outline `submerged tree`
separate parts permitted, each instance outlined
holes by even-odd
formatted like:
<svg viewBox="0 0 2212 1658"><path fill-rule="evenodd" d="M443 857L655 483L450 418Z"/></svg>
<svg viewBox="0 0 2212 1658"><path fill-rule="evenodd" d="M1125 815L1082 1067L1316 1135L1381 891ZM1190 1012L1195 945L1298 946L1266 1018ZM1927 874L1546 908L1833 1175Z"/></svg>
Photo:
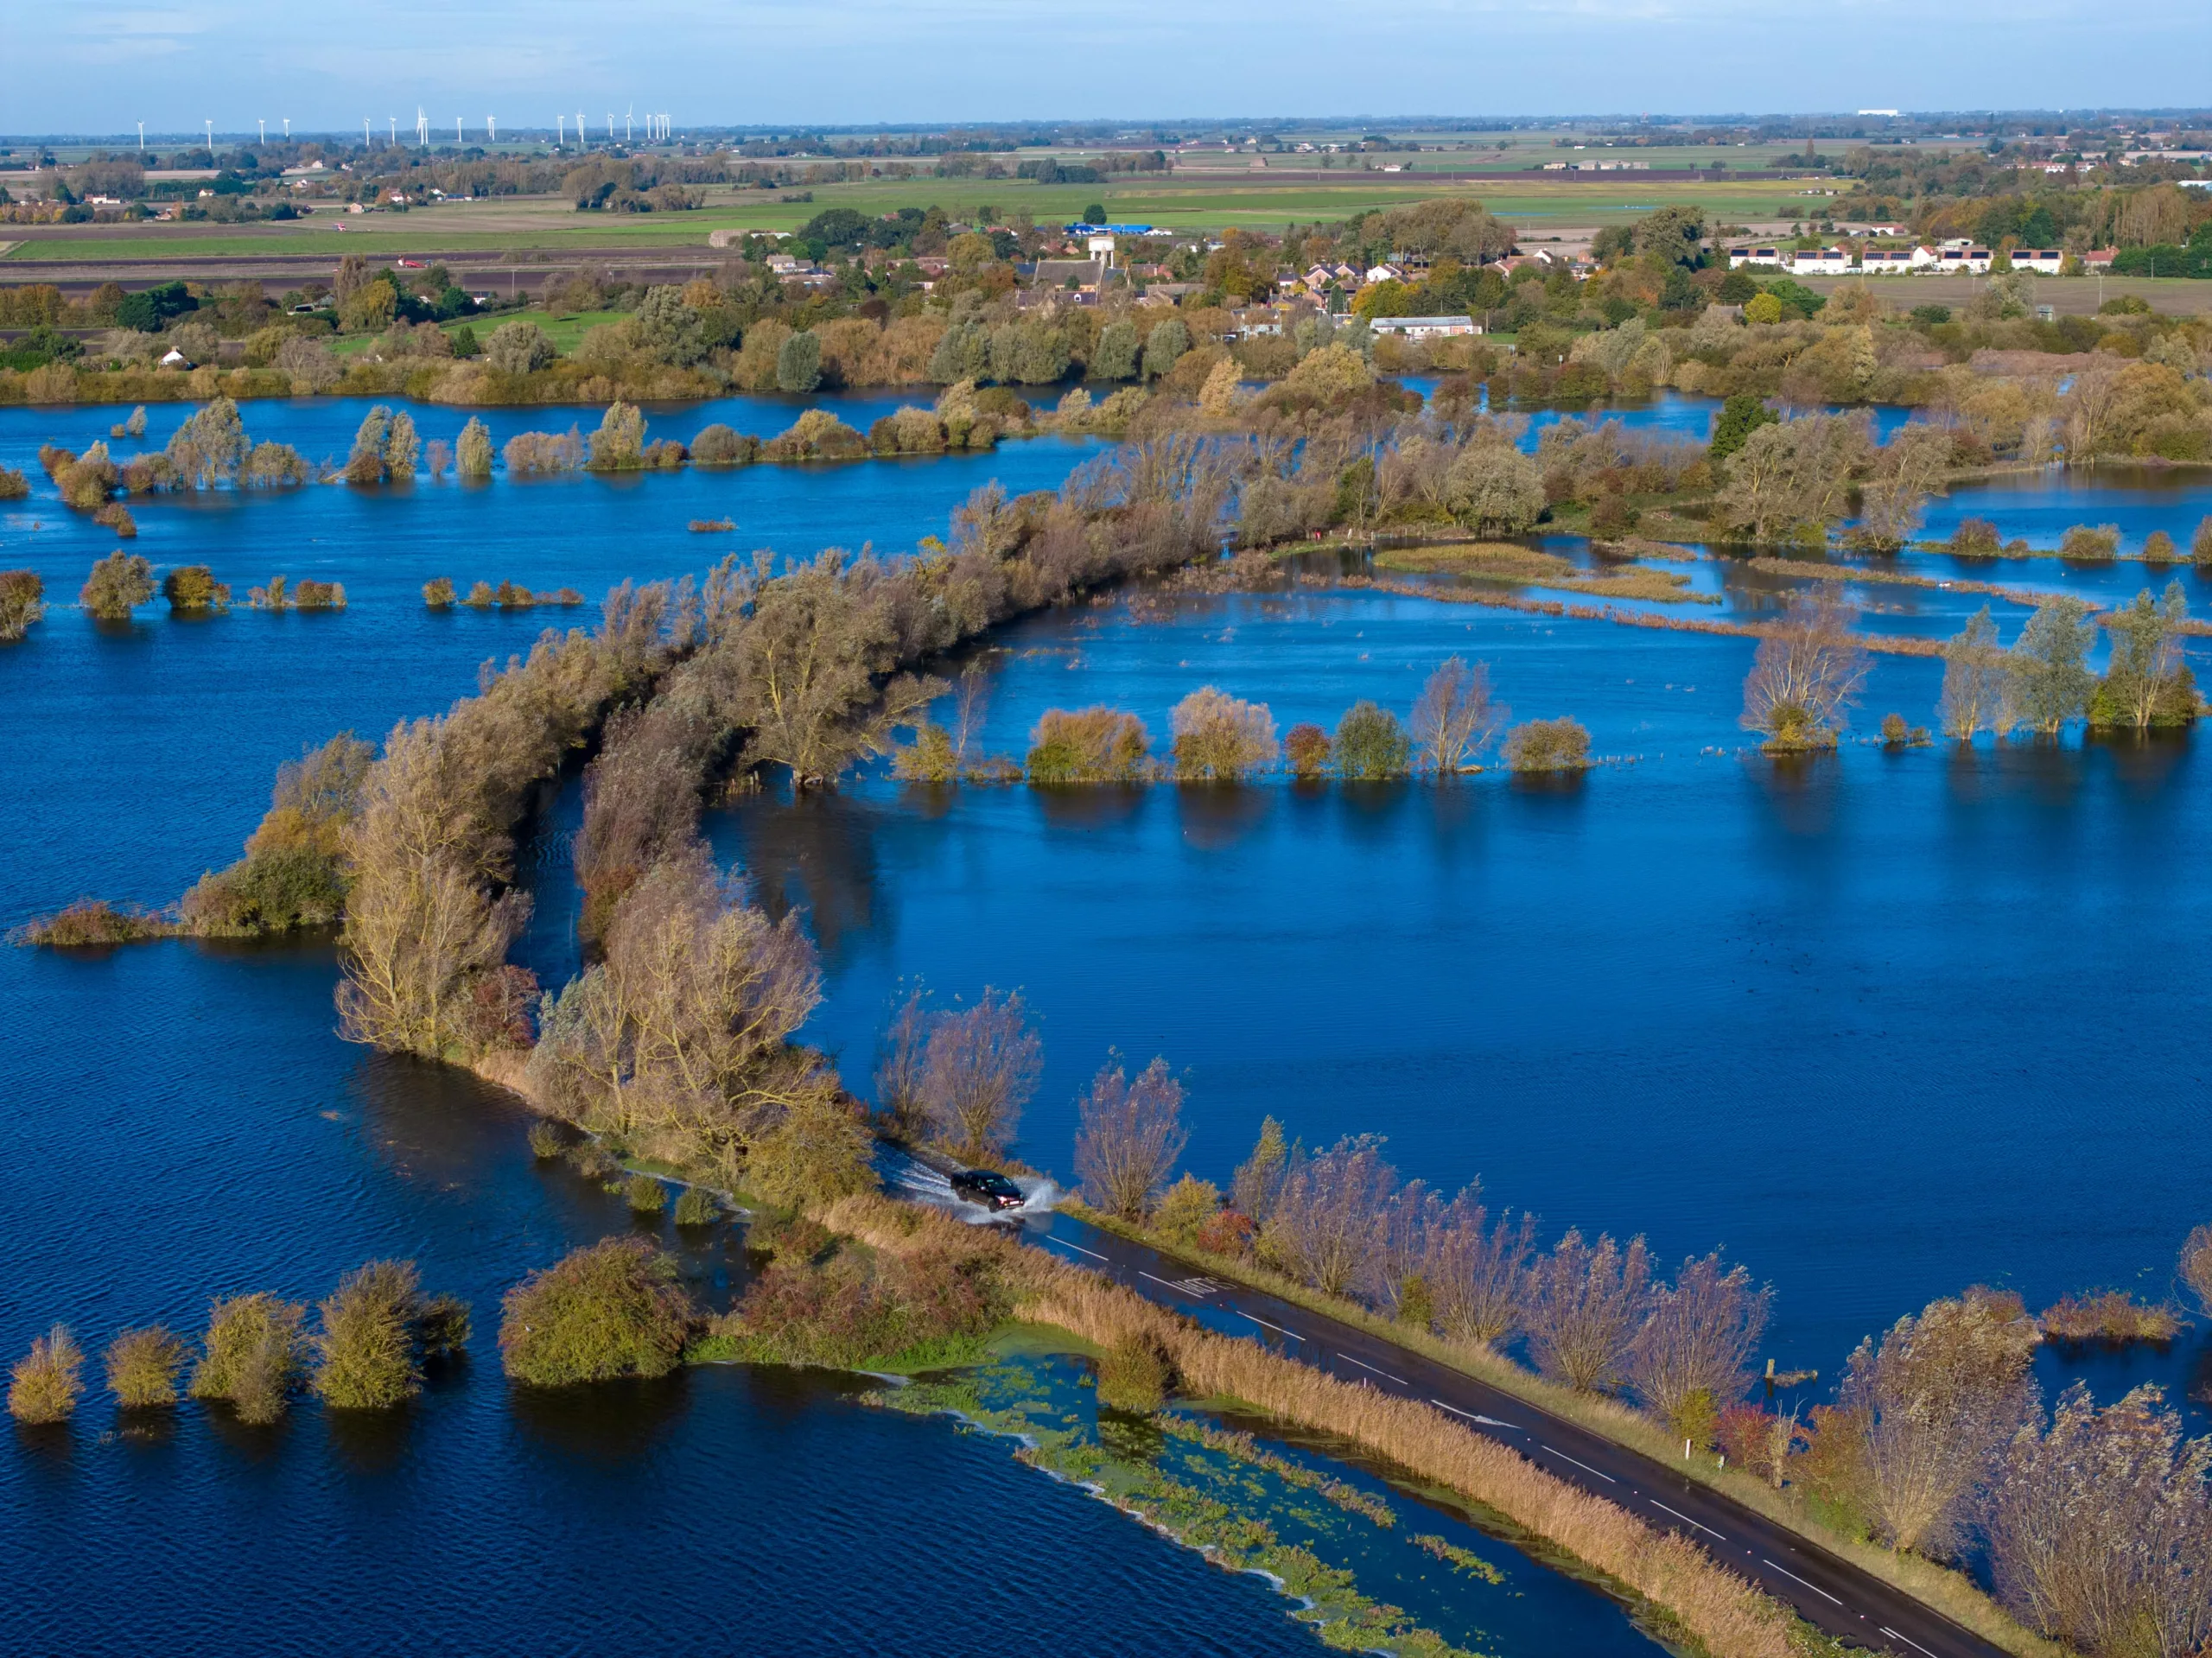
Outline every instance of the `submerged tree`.
<svg viewBox="0 0 2212 1658"><path fill-rule="evenodd" d="M1252 1153L1234 1171L1230 1197L1235 1207L1257 1227L1264 1228L1273 1217L1290 1164L1294 1148L1287 1145L1280 1122L1271 1115L1264 1119Z"/></svg>
<svg viewBox="0 0 2212 1658"><path fill-rule="evenodd" d="M1894 1550L1942 1547L1991 1471L1994 1458L2023 1422L2033 1394L2028 1369L2038 1335L2015 1299L1975 1289L1961 1297L1932 1302L1921 1314L1900 1318L1877 1344L1869 1338L1851 1356L1843 1400L1863 1425L1863 1454L1871 1519Z"/></svg>
<svg viewBox="0 0 2212 1658"><path fill-rule="evenodd" d="M1493 740L1510 716L1510 709L1492 701L1487 664L1468 664L1456 654L1435 669L1427 679L1413 708L1411 738L1426 768L1440 777L1462 772Z"/></svg>
<svg viewBox="0 0 2212 1658"><path fill-rule="evenodd" d="M1357 1286L1370 1271L1383 1241L1383 1223L1400 1185L1397 1172L1382 1157L1383 1139L1372 1134L1345 1137L1326 1149L1291 1158L1262 1236L1266 1250L1296 1278L1326 1294L1344 1294Z"/></svg>
<svg viewBox="0 0 2212 1658"><path fill-rule="evenodd" d="M2092 725L2131 727L2140 733L2154 726L2180 724L2194 718L2197 702L2193 678L2182 658L2180 639L2188 618L2187 597L2177 579L2155 602L2146 588L2130 603L2104 616L2101 625L2113 641L2109 670L2090 697L2088 712Z"/></svg>
<svg viewBox="0 0 2212 1658"><path fill-rule="evenodd" d="M1104 1210L1130 1220L1141 1219L1151 1208L1188 1139L1179 1121L1184 1090L1161 1058L1155 1058L1132 1082L1116 1056L1102 1067L1078 1107L1079 1117L1075 1147L1075 1166L1090 1201Z"/></svg>
<svg viewBox="0 0 2212 1658"><path fill-rule="evenodd" d="M1494 1347L1521 1328L1523 1280L1535 1246L1535 1217L1524 1210L1516 1220L1509 1213L1500 1215L1494 1226L1471 1186L1444 1207L1427 1236L1423 1272L1433 1305L1436 1324L1447 1337L1484 1348Z"/></svg>
<svg viewBox="0 0 2212 1658"><path fill-rule="evenodd" d="M1528 1274L1523 1313L1531 1355L1542 1373L1579 1392L1608 1391L1624 1381L1633 1344L1649 1303L1649 1253L1640 1236L1622 1249L1610 1236L1601 1236L1594 1247L1586 1242L1579 1230L1569 1230L1549 1254L1537 1260Z"/></svg>
<svg viewBox="0 0 2212 1658"><path fill-rule="evenodd" d="M1280 752L1273 719L1266 706L1230 696L1210 685L1187 695L1171 713L1176 775L1184 781L1239 782L1272 765Z"/></svg>
<svg viewBox="0 0 2212 1658"><path fill-rule="evenodd" d="M1411 767L1412 741L1395 714L1370 701L1362 700L1347 711L1339 722L1331 746L1339 776L1347 780L1380 780L1406 776Z"/></svg>
<svg viewBox="0 0 2212 1658"><path fill-rule="evenodd" d="M2082 715L2097 682L2085 663L2096 635L2092 607L2080 599L2066 596L2050 599L2033 613L2008 655L2005 707L2001 717L2007 726L2024 725L2042 734L2056 735L2069 721Z"/></svg>
<svg viewBox="0 0 2212 1658"><path fill-rule="evenodd" d="M1745 708L1740 722L1747 728L1766 733L1770 749L1834 747L1837 732L1871 670L1871 658L1853 630L1854 613L1825 592L1814 599L1797 598L1782 619L1764 632L1745 684Z"/></svg>
<svg viewBox="0 0 2212 1658"><path fill-rule="evenodd" d="M1043 1044L1028 1021L1027 1009L1019 991L1001 996L988 986L974 1006L937 1014L924 1054L920 1089L922 1109L938 1133L963 1155L980 1158L997 1153L1011 1140L1022 1108L1033 1092L1042 1067Z"/></svg>
<svg viewBox="0 0 2212 1658"><path fill-rule="evenodd" d="M2005 651L1999 645L1989 605L1986 604L1943 648L1945 670L1938 711L1944 734L1961 740L1970 740L1980 730L1999 727L2006 708L2010 666Z"/></svg>
<svg viewBox="0 0 2212 1658"><path fill-rule="evenodd" d="M1686 1261L1673 1284L1656 1286L1649 1312L1632 1345L1628 1368L1631 1385L1645 1406L1682 1437L1707 1444L1719 1413L1740 1397L1748 1380L1748 1364L1764 1329L1771 1298L1770 1288L1754 1288L1745 1267L1724 1267L1716 1254Z"/></svg>

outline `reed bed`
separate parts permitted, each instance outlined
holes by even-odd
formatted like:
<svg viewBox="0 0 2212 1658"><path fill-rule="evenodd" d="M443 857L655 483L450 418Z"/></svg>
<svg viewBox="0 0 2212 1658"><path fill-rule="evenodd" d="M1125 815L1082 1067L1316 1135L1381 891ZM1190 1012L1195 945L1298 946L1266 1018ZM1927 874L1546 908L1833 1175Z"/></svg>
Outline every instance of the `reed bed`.
<svg viewBox="0 0 2212 1658"><path fill-rule="evenodd" d="M2139 1302L2125 1292L2113 1289L2065 1297L2042 1314L2038 1321L2046 1339L2073 1344L2101 1344L2116 1347L2139 1342L2162 1345L2172 1340L2181 1327L2181 1319L2168 1307Z"/></svg>
<svg viewBox="0 0 2212 1658"><path fill-rule="evenodd" d="M1958 578L1944 579L1902 572L1761 556L1748 560L1748 569L1788 578L1853 583L1866 583L1971 593L1997 597L2032 609L2071 594Z"/></svg>
<svg viewBox="0 0 2212 1658"><path fill-rule="evenodd" d="M1236 1399L1301 1427L1335 1434L1395 1461L1417 1477L1446 1486L1507 1516L1667 1610L1717 1658L1792 1658L1795 1616L1690 1542L1654 1529L1622 1509L1554 1477L1510 1449L1461 1427L1433 1407L1339 1380L1250 1343L1207 1332L1097 1274L978 1234L982 1230L879 1196L843 1198L820 1215L823 1225L879 1249L899 1253L930 1248L995 1253L1008 1281L1020 1286L1015 1317L1065 1329L1101 1351L1150 1348L1166 1354L1186 1395Z"/></svg>

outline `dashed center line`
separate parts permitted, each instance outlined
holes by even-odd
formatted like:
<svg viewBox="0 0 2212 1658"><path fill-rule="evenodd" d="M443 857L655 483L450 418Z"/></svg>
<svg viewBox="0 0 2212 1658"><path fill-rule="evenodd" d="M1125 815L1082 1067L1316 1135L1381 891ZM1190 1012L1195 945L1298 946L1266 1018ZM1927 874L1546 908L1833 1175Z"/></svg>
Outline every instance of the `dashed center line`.
<svg viewBox="0 0 2212 1658"><path fill-rule="evenodd" d="M1381 1375L1402 1386L1409 1385L1402 1378L1367 1363L1347 1353L1340 1353L1339 1356L1376 1375Z"/></svg>
<svg viewBox="0 0 2212 1658"><path fill-rule="evenodd" d="M1239 1308L1233 1308L1232 1311L1255 1323L1294 1339L1303 1339L1294 1331L1258 1318Z"/></svg>
<svg viewBox="0 0 2212 1658"><path fill-rule="evenodd" d="M1893 1639L1902 1641L1919 1652L1929 1655L1929 1658L1936 1658L1924 1647L1886 1626L1882 1626L1881 1633Z"/></svg>
<svg viewBox="0 0 2212 1658"><path fill-rule="evenodd" d="M1726 1542L1725 1535L1655 1499L1648 1499L1653 1506L1693 1527Z"/></svg>
<svg viewBox="0 0 2212 1658"><path fill-rule="evenodd" d="M1783 1567L1765 1557L1760 1557L1764 1565L1821 1595L1838 1606L1843 1605L1842 1602L1834 1595Z"/></svg>
<svg viewBox="0 0 2212 1658"><path fill-rule="evenodd" d="M1047 1234L1045 1238L1046 1242L1060 1245L1095 1260L1106 1261L1108 1257Z"/></svg>
<svg viewBox="0 0 2212 1658"><path fill-rule="evenodd" d="M1619 1483L1613 1477L1578 1460L1539 1440L1540 1446L1554 1456L1586 1471L1611 1483Z"/></svg>

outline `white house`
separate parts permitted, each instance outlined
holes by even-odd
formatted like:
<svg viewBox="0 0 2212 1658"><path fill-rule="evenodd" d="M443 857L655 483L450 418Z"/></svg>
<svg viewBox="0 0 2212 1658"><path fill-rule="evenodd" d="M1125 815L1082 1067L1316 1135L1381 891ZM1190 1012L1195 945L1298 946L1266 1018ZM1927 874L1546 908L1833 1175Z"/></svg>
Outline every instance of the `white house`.
<svg viewBox="0 0 2212 1658"><path fill-rule="evenodd" d="M1788 269L1793 276L1834 276L1846 274L1851 270L1852 257L1848 251L1838 246L1812 250L1792 250L1789 256Z"/></svg>
<svg viewBox="0 0 2212 1658"><path fill-rule="evenodd" d="M1955 246L1947 242L1941 251L1935 269L1944 273L1986 274L1993 257L1991 250L1970 245Z"/></svg>
<svg viewBox="0 0 2212 1658"><path fill-rule="evenodd" d="M1454 335L1480 334L1484 328L1469 315L1451 315L1370 317L1369 325L1373 333L1394 334L1409 340L1421 340Z"/></svg>
<svg viewBox="0 0 2212 1658"><path fill-rule="evenodd" d="M196 366L180 351L172 347L159 360L159 366L165 368L189 370Z"/></svg>
<svg viewBox="0 0 2212 1658"><path fill-rule="evenodd" d="M1400 266L1385 262L1371 267L1364 273L1363 283L1369 284L1391 280L1404 282L1406 274Z"/></svg>
<svg viewBox="0 0 2212 1658"><path fill-rule="evenodd" d="M1781 264L1784 256L1777 247L1757 247L1730 249L1728 257L1731 269L1739 268L1746 264Z"/></svg>
<svg viewBox="0 0 2212 1658"><path fill-rule="evenodd" d="M2057 275L2063 268L2064 255L2063 250L2031 250L2023 248L2013 250L2008 257L2014 269L2048 275Z"/></svg>

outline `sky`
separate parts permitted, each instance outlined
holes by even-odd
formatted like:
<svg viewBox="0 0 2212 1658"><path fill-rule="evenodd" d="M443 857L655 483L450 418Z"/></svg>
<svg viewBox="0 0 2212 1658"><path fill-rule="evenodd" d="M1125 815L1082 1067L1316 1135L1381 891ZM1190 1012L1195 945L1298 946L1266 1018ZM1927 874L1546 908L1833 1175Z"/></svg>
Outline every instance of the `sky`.
<svg viewBox="0 0 2212 1658"><path fill-rule="evenodd" d="M2064 0L1834 0L1817 5L1743 0L1291 0L1230 8L1213 0L1123 0L1108 8L1049 0L471 0L464 6L404 0L326 13L270 1L0 0L0 133L19 136L197 132L205 120L233 135L290 118L294 132L412 127L417 108L448 134L457 115L480 134L488 115L505 131L544 126L582 108L596 130L609 111L667 111L676 128L971 121L1433 115L1450 117L2175 106L2212 101L2212 8L2197 0L2151 0L2108 10Z"/></svg>

